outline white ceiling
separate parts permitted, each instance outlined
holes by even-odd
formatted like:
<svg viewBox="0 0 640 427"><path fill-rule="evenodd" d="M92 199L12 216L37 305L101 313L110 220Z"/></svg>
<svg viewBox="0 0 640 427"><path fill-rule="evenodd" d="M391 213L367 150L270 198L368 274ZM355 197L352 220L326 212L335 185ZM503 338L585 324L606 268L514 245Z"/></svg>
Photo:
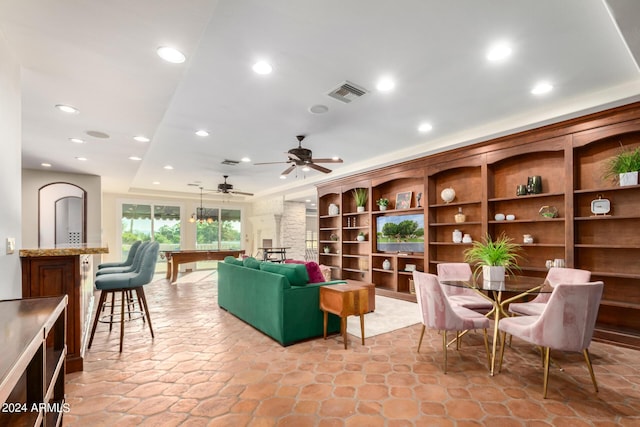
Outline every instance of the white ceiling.
<svg viewBox="0 0 640 427"><path fill-rule="evenodd" d="M284 192L300 195L320 181L478 141L639 99L640 76L633 52L638 43L639 2L632 0L459 0L454 2L438 0L216 0L106 0L1 0L0 5L0 37L5 37L22 66L23 168L38 168L43 161L53 164L51 170L101 175L105 192L194 196L199 191L188 183L215 189L225 173L237 189L267 197ZM252 163L284 161L298 134L308 135L302 146L312 149L315 157L342 156L345 164L325 165L335 170L332 174L292 172L286 181L278 179L286 164L256 166ZM370 92L347 105L330 98L327 93L347 79ZM156 55L156 47L169 45L182 50L188 58L184 64L167 64ZM484 58L490 46L501 40L510 44L514 53L505 60L494 64ZM553 84L555 90L541 97L530 94L532 86L543 79ZM260 58L273 64L274 73L261 77L250 68ZM374 87L381 76L391 76L396 82L395 90L383 94ZM53 108L57 103L76 106L81 113L67 116ZM223 159L239 160L247 155L252 161L234 166L221 165ZM330 108L326 114L310 114L309 106L323 104ZM434 126L429 134L420 134L416 127L425 120ZM85 133L92 130L110 134L110 139L93 138ZM151 142L137 143L132 136L149 135ZM204 138L194 135L196 129L207 129L211 135ZM71 137L84 138L85 145L68 142ZM131 155L141 156L143 161L128 160Z"/></svg>

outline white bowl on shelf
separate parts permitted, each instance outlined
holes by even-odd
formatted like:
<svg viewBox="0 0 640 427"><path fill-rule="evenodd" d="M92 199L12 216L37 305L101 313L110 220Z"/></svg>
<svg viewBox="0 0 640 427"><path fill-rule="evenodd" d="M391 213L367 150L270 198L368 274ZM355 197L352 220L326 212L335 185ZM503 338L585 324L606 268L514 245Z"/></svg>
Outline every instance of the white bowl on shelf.
<svg viewBox="0 0 640 427"><path fill-rule="evenodd" d="M495 213L494 219L497 221L501 221L505 220L505 215L501 213L497 213L496 215Z"/></svg>

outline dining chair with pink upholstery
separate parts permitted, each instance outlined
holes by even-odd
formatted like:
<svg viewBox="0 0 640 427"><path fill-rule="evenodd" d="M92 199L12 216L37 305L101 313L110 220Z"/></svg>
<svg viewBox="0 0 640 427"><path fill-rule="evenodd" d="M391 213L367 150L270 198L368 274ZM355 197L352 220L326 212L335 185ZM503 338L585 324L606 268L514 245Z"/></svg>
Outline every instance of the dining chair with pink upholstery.
<svg viewBox="0 0 640 427"><path fill-rule="evenodd" d="M511 317L500 319L498 330L502 331L500 358L498 370L501 369L504 353L506 334L516 337L543 348L544 373L543 388L543 397L546 399L549 373L550 357L550 350L582 352L584 356L596 393L598 388L588 350L594 330L600 302L604 286L602 281L579 284L557 284L543 310L540 315ZM522 368L518 367L518 375L522 375Z"/></svg>
<svg viewBox="0 0 640 427"><path fill-rule="evenodd" d="M591 280L591 271L569 268L561 268L551 267L544 281L554 287L560 283L567 284L586 283ZM516 303L509 304L509 312L516 315L540 315L544 308L550 297L551 293L538 293L534 299L528 302Z"/></svg>
<svg viewBox="0 0 640 427"><path fill-rule="evenodd" d="M460 306L487 314L493 307L493 303L486 298L480 295L471 289L463 287L446 285L441 285L444 291L451 304ZM472 277L472 271L469 263L439 263L437 266L438 279L440 283L447 280L454 281L469 281Z"/></svg>
<svg viewBox="0 0 640 427"><path fill-rule="evenodd" d="M450 304L440 284L436 275L414 271L413 276L418 306L422 317L422 329L417 350L419 353L426 327L443 332L443 353L444 357L443 364L445 375L447 371L447 331L462 331L472 329L483 329L485 350L487 354L488 365L490 366L490 356L487 338L487 329L490 324L490 320L481 314L466 308Z"/></svg>

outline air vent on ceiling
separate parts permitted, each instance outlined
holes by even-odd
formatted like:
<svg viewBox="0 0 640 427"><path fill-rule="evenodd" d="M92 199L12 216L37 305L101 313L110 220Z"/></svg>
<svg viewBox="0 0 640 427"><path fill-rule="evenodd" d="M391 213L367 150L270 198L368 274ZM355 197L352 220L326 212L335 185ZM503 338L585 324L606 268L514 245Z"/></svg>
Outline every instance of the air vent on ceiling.
<svg viewBox="0 0 640 427"><path fill-rule="evenodd" d="M349 103L367 93L367 90L355 84L348 81L346 81L338 87L329 92L328 95L333 98L345 103Z"/></svg>
<svg viewBox="0 0 640 427"><path fill-rule="evenodd" d="M234 160L224 159L221 163L225 165L229 165L234 166L238 165L241 162Z"/></svg>

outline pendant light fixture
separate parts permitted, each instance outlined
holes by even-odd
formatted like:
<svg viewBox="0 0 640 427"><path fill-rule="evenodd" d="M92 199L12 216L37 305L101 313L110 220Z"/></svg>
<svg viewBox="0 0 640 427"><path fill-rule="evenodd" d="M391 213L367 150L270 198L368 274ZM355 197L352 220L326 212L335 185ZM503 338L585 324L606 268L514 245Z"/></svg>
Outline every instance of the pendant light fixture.
<svg viewBox="0 0 640 427"><path fill-rule="evenodd" d="M198 222L202 224L206 223L210 224L214 222L213 218L206 216L206 211L203 207L203 187L199 187L200 189L200 207L196 207L196 213L193 213L189 219L189 222L192 223Z"/></svg>

